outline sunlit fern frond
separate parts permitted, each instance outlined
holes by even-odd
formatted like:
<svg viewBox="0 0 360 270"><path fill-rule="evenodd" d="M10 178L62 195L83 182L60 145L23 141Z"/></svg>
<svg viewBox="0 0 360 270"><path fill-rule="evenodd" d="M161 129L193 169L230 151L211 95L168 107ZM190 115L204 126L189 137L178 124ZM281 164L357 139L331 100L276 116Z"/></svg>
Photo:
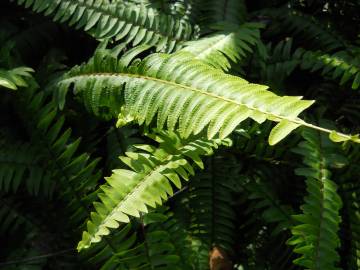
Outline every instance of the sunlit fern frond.
<svg viewBox="0 0 360 270"><path fill-rule="evenodd" d="M209 140L219 133L220 138L226 138L240 123L249 118L261 123L267 120L279 122L271 131L268 142L273 145L279 142L295 129L301 126L317 129L330 134L332 140L338 142L351 140L360 143L359 135L346 135L310 124L297 117L300 113L309 107L314 101L304 100L298 96L279 96L269 91L267 86L252 84L241 78L225 74L194 58L193 54L186 52L179 52L171 55L167 54L152 54L143 60L133 59L138 54L146 50L148 46L140 46L126 52L119 61L116 57L122 47L116 47L112 50L105 50L103 45L87 63L75 67L56 82L57 92L57 101L60 107L64 106L66 95L69 89L74 88L75 93L80 95L89 110L98 115L100 108L107 111L113 110L112 114L120 113L121 109L131 118L140 125L144 124L149 125L156 119L156 125L161 130L166 124L168 130L178 130L183 138L201 133L207 126L207 136Z"/></svg>
<svg viewBox="0 0 360 270"><path fill-rule="evenodd" d="M159 142L159 148L149 145L138 145L137 148L143 152L128 152L121 160L132 170L126 169L116 169L111 176L106 178L107 184L103 185L98 195L101 201L94 204L96 211L91 214L91 219L87 223L87 231L84 232L82 239L78 246L79 250L87 248L92 244L101 241L102 237L110 233L110 229L117 228L120 223L125 223L130 222L129 217L140 217L140 213L147 213L149 207L155 207L162 204L168 197L173 195L173 187L182 188L181 178L188 181L190 175L194 175L194 170L191 164L194 163L201 168L203 168L203 164L200 157L206 155L212 154L213 150L223 144L230 143L226 140L214 140L198 139L182 141L176 133L161 133L153 138Z"/></svg>
<svg viewBox="0 0 360 270"><path fill-rule="evenodd" d="M0 87L3 87L12 90L16 90L20 87L24 87L28 86L26 82L26 77L31 77L31 73L35 71L34 70L28 67L18 67L9 70L3 69L0 68Z"/></svg>
<svg viewBox="0 0 360 270"><path fill-rule="evenodd" d="M203 61L216 68L222 69L226 71L229 70L231 64L230 61L236 63L248 57L253 53L254 48L260 41L260 29L264 26L259 23L245 23L239 26L235 25L226 25L218 26L221 31L195 41L191 41L184 44L185 48L181 50L193 53L195 58Z"/></svg>

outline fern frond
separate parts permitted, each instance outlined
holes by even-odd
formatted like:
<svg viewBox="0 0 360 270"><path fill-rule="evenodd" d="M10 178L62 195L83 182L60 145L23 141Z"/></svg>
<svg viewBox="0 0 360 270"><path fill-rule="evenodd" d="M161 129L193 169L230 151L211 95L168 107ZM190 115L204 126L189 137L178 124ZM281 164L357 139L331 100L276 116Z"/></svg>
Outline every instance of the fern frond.
<svg viewBox="0 0 360 270"><path fill-rule="evenodd" d="M149 124L157 117L157 128L162 129L166 122L168 130L178 130L181 136L185 138L193 134L198 134L208 126L207 137L211 140L218 132L221 139L225 138L245 119L250 118L259 123L269 120L279 122L273 129L269 137L269 143L273 145L280 141L295 129L301 126L313 128L330 134L331 139L338 142L349 140L360 143L359 135L346 135L310 124L298 118L299 114L311 105L314 101L301 100L302 97L278 96L267 90L267 86L252 84L238 77L227 75L193 58L193 53L179 52L172 55L162 54L153 54L141 61L137 60L131 62L135 55L147 48L139 47L129 51L118 61L112 52L98 50L94 58L90 59L88 63L74 68L57 82L57 97L60 107L64 107L64 102L67 91L73 86L75 93L80 94L85 103L95 112L99 111L100 105L108 109L113 107L119 112L122 103L125 112L133 118L138 124Z"/></svg>
<svg viewBox="0 0 360 270"><path fill-rule="evenodd" d="M39 149L36 148L27 143L14 142L6 140L1 140L0 143L0 190L7 192L17 192L22 183L25 182L26 188L30 195L35 195L42 194L50 197L53 192L55 184L52 180L52 175L51 171L46 170L46 164L39 153Z"/></svg>
<svg viewBox="0 0 360 270"><path fill-rule="evenodd" d="M150 261L152 261L154 267L160 267L159 261L165 268L165 266L180 270L188 270L193 269L190 265L191 250L189 249L190 243L187 232L182 228L180 223L173 217L173 213L160 209L148 214L144 218L144 225L148 226L145 230L146 237L145 239L148 243L148 248L150 252ZM164 250L156 248L159 246L163 246Z"/></svg>
<svg viewBox="0 0 360 270"><path fill-rule="evenodd" d="M171 212L165 211L165 209L158 209L149 213L142 218L143 222L137 226L128 223L119 230L111 237L113 246L115 246L115 254L103 241L92 246L88 249L84 250L81 254L84 259L88 259L88 263L93 267L101 264L101 270L116 269L157 269L163 267L171 267L171 269L186 270L192 269L188 263L190 254L188 247L190 244L186 233L178 222L173 217ZM134 232L137 228L138 233Z"/></svg>
<svg viewBox="0 0 360 270"><path fill-rule="evenodd" d="M297 269L292 263L293 251L285 244L290 232L289 229L292 222L291 217L292 212L288 202L285 203L284 198L280 196L281 191L287 189L280 184L288 179L283 170L277 165L273 164L269 166L265 163L258 162L251 160L242 160L243 169L237 182L238 186L234 197L238 198L235 207L239 212L237 220L241 220L238 224L236 242L239 243L236 252L236 257L245 257L251 259L244 262L244 269L277 269L281 270L292 269ZM286 190L287 196L291 196Z"/></svg>
<svg viewBox="0 0 360 270"><path fill-rule="evenodd" d="M270 85L272 89L281 90L284 86L284 81L295 69L299 64L299 60L294 57L292 51L292 39L281 40L277 45L268 44L268 58L266 59L264 64L260 64L261 76L262 81Z"/></svg>
<svg viewBox="0 0 360 270"><path fill-rule="evenodd" d="M63 189L61 195L63 200L68 202L69 221L76 226L80 226L89 213L87 201L89 197L88 193L96 186L100 176L100 172L96 170L96 166L99 161L98 159L91 160L88 153L76 154L81 139L73 140L71 137L71 129L64 130L64 124L65 120L64 116L59 115L59 111L56 103L49 99L48 95L41 91L36 86L32 86L19 93L19 113L24 119L26 125L31 136L31 143L36 146L41 150L37 153L43 160L47 160L47 169L51 174L52 181Z"/></svg>
<svg viewBox="0 0 360 270"><path fill-rule="evenodd" d="M269 35L275 35L281 33L289 34L300 41L302 44L306 44L308 49L320 49L328 52L340 49L346 47L345 42L341 40L340 34L335 33L326 25L318 21L313 17L309 15L303 14L299 11L289 8L278 8L274 9L264 9L254 13L254 15L259 15L263 18L268 18L271 20L270 24Z"/></svg>
<svg viewBox="0 0 360 270"><path fill-rule="evenodd" d="M31 77L31 73L35 71L34 70L28 67L16 67L18 68L9 69L11 70L0 69L0 87L9 88L7 89L13 90L17 90L19 86L20 87L26 87L28 86L25 79L27 77Z"/></svg>
<svg viewBox="0 0 360 270"><path fill-rule="evenodd" d="M340 241L338 235L339 226L341 219L339 212L342 206L342 201L337 192L337 185L330 179L331 175L329 168L332 165L333 155L336 150L333 144L325 138L321 136L316 132L311 130L306 130L303 134L305 141L301 142L298 147L294 151L304 156L304 163L307 167L296 169L296 174L306 177L306 182L308 195L305 198L305 202L301 208L304 213L293 216L300 224L292 228L293 237L288 240L288 244L295 246L294 251L302 256L293 262L309 269L339 269L336 264L340 259L336 249L340 247Z"/></svg>
<svg viewBox="0 0 360 270"><path fill-rule="evenodd" d="M83 233L82 239L78 246L79 250L87 248L93 243L99 242L102 237L110 233L109 229L118 227L120 222L129 222L129 216L139 217L141 212L148 213L148 207L156 207L156 205L161 205L164 200L173 195L173 189L172 184L178 188L182 187L180 178L188 180L189 176L194 174L193 168L189 162L193 162L203 169L203 164L199 156L211 154L214 148L217 148L221 144L226 144L228 141L199 139L187 141L182 144L180 138L174 133L162 133L154 138L161 144L158 149L148 145L139 145L138 148L145 152L140 153L130 152L120 159L132 170L120 169L114 170L112 176L106 178L107 184L101 187L102 192L99 195L101 203L94 203L96 211L91 214L91 219L87 224L87 231Z"/></svg>
<svg viewBox="0 0 360 270"><path fill-rule="evenodd" d="M206 27L210 25L225 21L226 22L231 23L236 25L240 25L246 21L247 14L247 10L246 6L245 1L241 0L207 0L201 1L199 5L203 15L203 20L202 24Z"/></svg>
<svg viewBox="0 0 360 270"><path fill-rule="evenodd" d="M342 217L343 221L341 225L341 246L343 254L347 254L340 259L344 265L344 269L358 269L360 266L360 207L359 202L360 186L358 181L352 181L360 177L360 153L358 145L343 145L341 154L345 155L347 159L344 158L343 162L338 164L338 168L345 168L338 173L338 178L340 179L339 188L340 195L343 201Z"/></svg>
<svg viewBox="0 0 360 270"><path fill-rule="evenodd" d="M360 85L360 58L357 57L358 53L350 54L349 51L339 51L332 55L326 54L320 51L312 52L314 51L307 51L302 49L298 49L294 54L294 58L301 62L300 68L307 69L313 72L317 71L322 69L322 75L327 75L334 79L340 79L340 85L342 85L349 81L352 82L351 89L358 89Z"/></svg>
<svg viewBox="0 0 360 270"><path fill-rule="evenodd" d="M255 176L249 183L245 184L244 188L249 194L249 199L253 202L253 206L257 213L261 213L261 216L264 221L269 224L275 224L276 227L273 229L272 234L276 235L285 230L287 230L293 225L291 217L293 210L288 206L281 203L274 192L269 183L260 180Z"/></svg>
<svg viewBox="0 0 360 270"><path fill-rule="evenodd" d="M199 255L194 255L201 266L201 262L205 257L208 262L208 253L214 247L220 248L230 255L233 253L233 249L235 237L234 235L235 229L236 215L233 206L230 202L233 195L233 188L239 174L240 165L236 160L235 156L227 155L223 156L219 154L209 158L206 164L206 170L197 174L193 178L189 184L188 196L191 220L189 229L195 242L195 246L200 244L200 248L205 249L205 251L199 251ZM202 252L204 252L206 256L203 256Z"/></svg>
<svg viewBox="0 0 360 270"><path fill-rule="evenodd" d="M193 38L195 34L190 23L173 17L169 15L159 13L156 9L143 5L138 5L134 3L122 1L115 1L111 2L107 0L94 1L90 0L64 0L60 1L50 0L12 0L28 8L32 8L33 11L53 17L53 21L66 22L71 26L75 26L77 29L82 28L96 39L106 39L111 38L117 41L122 40L133 45L144 44L156 45L158 51L165 51L169 52L175 50L181 42L189 40Z"/></svg>
<svg viewBox="0 0 360 270"><path fill-rule="evenodd" d="M117 230L117 232L112 235L111 239L111 243L109 246L109 242L105 241L100 242L88 249L80 253L80 258L90 266L88 267L96 267L102 270L119 269L120 266L123 266L121 261L119 261L119 255L123 254L136 248L138 240L139 240L137 234L134 229L132 224L128 223ZM122 269L129 269L123 267Z"/></svg>
<svg viewBox="0 0 360 270"><path fill-rule="evenodd" d="M216 68L222 69L226 71L230 68L230 60L235 63L240 61L253 52L253 47L260 42L260 33L259 29L263 27L263 25L259 23L245 23L239 26L228 26L224 25L221 27L223 31L218 32L195 41L191 41L184 44L185 48L181 50L193 53L195 58L203 61Z"/></svg>
<svg viewBox="0 0 360 270"><path fill-rule="evenodd" d="M283 141L275 146L269 145L267 139L273 127L271 122L266 122L259 124L255 122L247 121L232 133L231 138L233 142L233 149L240 154L245 157L249 160L267 162L273 165L283 163L288 164L286 160L291 159L290 153L292 154L290 150L297 145L300 136L296 134L290 139Z"/></svg>

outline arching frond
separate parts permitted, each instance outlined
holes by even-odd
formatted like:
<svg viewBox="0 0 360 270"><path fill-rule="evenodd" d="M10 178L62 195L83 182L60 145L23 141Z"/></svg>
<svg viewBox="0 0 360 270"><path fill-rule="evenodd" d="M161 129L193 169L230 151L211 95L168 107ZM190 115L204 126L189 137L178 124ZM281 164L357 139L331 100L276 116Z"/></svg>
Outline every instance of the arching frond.
<svg viewBox="0 0 360 270"><path fill-rule="evenodd" d="M184 44L186 47L181 51L188 51L195 55L195 58L205 62L216 68L222 69L226 71L230 68L230 60L236 63L245 58L254 51L252 50L256 44L260 42L260 33L259 29L264 26L259 23L246 23L239 26L228 26L224 25L221 27L223 31L218 32L214 34L195 41L191 41Z"/></svg>
<svg viewBox="0 0 360 270"><path fill-rule="evenodd" d="M65 0L61 1L47 0L12 0L28 8L32 8L33 11L53 17L53 21L63 22L67 22L70 26L74 25L77 29L82 28L97 39L102 39L111 38L117 41L122 39L127 43L131 42L133 46L140 44L145 44L156 45L158 51L172 51L182 42L192 39L195 35L193 29L190 23L176 18L172 16L160 13L155 9L147 6L125 1L114 1L102 0L98 1L88 0Z"/></svg>
<svg viewBox="0 0 360 270"><path fill-rule="evenodd" d="M338 34L335 34L334 31L327 26L322 24L313 17L308 15L303 14L299 11L289 8L278 8L274 9L264 9L257 12L253 15L260 15L261 17L270 19L270 34L275 35L280 33L285 34L290 34L294 39L298 39L301 43L307 46L306 49L321 49L325 51L333 51L345 47L345 43Z"/></svg>
<svg viewBox="0 0 360 270"><path fill-rule="evenodd" d="M331 55L325 54L321 51L315 51L317 52L302 50L304 49L299 49L294 53L294 58L298 60L301 64L300 66L301 68L310 70L312 72L322 70L322 75L326 75L334 79L340 79L340 85L343 85L350 80L352 89L358 89L360 85L360 59L357 52L355 50L353 55L346 51L340 51L335 53Z"/></svg>
<svg viewBox="0 0 360 270"><path fill-rule="evenodd" d="M305 198L305 202L301 208L304 213L293 216L300 224L292 228L293 237L288 240L289 245L295 245L294 252L301 254L301 257L295 260L294 263L309 269L327 269L332 270L338 269L337 264L340 258L337 252L340 242L338 235L339 226L341 219L339 212L342 206L342 201L337 192L337 184L331 180L331 173L329 169L336 157L336 149L332 143L328 140L314 131L306 130L303 134L305 141L301 142L298 147L294 151L304 156L303 162L307 167L296 169L296 174L306 177L306 183L308 195Z"/></svg>
<svg viewBox="0 0 360 270"><path fill-rule="evenodd" d="M19 86L20 87L24 87L28 86L24 77L31 77L31 73L35 71L34 70L28 67L18 67L9 70L1 69L0 67L0 87L9 88L7 89L13 90L17 90Z"/></svg>
<svg viewBox="0 0 360 270"><path fill-rule="evenodd" d="M99 195L101 203L94 203L96 211L91 214L91 219L87 224L87 231L83 233L82 239L78 246L79 250L87 248L93 243L99 242L102 237L110 233L109 229L118 227L120 222L125 223L130 221L129 216L139 217L140 213L144 213L148 212L148 207L155 207L162 204L168 197L173 195L173 185L180 189L181 183L180 178L188 180L189 176L194 174L193 168L189 162L193 162L203 169L203 164L200 158L201 156L211 154L214 148L217 148L220 144L224 144L229 141L199 139L182 142L176 133L163 133L154 138L160 143L159 148L155 148L149 145L140 145L136 147L145 152L130 152L124 157L120 159L132 170L120 169L115 169L110 177L106 178L107 183L101 187L101 191Z"/></svg>
<svg viewBox="0 0 360 270"><path fill-rule="evenodd" d="M336 142L349 140L360 142L357 135L352 136L343 134L315 126L300 119L298 115L311 105L314 101L303 100L299 97L284 96L280 97L267 90L267 86L252 84L238 77L227 75L193 58L193 53L180 52L173 55L161 54L153 54L142 61L136 60L131 64L131 59L145 48L138 47L126 53L119 61L110 53L98 50L94 58L90 59L88 63L73 69L57 82L58 92L57 97L60 107L64 106L64 99L69 88L73 85L75 90L95 113L99 111L99 107L114 108L120 113L120 106L124 105L124 111L140 124L150 124L156 117L158 129L163 128L166 122L169 130L177 129L181 136L185 138L192 134L198 134L207 127L207 137L211 139L219 133L220 138L226 137L245 119L250 118L259 123L269 120L279 122L273 129L269 137L269 143L274 145L299 126L304 126L330 133L330 138Z"/></svg>

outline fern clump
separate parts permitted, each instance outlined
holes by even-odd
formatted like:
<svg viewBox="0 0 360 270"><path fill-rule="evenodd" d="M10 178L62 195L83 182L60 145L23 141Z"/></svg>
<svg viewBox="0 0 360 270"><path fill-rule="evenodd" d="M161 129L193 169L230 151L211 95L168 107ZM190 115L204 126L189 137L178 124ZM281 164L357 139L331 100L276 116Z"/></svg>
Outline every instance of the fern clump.
<svg viewBox="0 0 360 270"><path fill-rule="evenodd" d="M91 269L112 270L159 269L200 270L239 269L294 270L303 268L311 270L360 269L359 211L360 143L359 91L360 75L358 23L360 3L354 0L312 1L172 0L0 0L0 238L2 245L0 253L0 269Z"/></svg>

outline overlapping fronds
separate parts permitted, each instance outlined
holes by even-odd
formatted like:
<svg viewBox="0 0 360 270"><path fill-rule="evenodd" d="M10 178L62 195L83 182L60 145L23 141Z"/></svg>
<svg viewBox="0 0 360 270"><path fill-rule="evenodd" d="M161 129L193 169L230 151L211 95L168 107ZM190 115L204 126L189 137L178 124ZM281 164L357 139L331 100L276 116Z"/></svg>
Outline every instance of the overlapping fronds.
<svg viewBox="0 0 360 270"><path fill-rule="evenodd" d="M273 35L281 33L289 34L304 45L308 49L320 49L329 52L340 49L346 46L344 41L341 38L338 33L335 33L329 26L318 21L314 17L300 13L300 11L289 8L277 8L275 9L264 9L254 14L264 18L270 19L270 28L269 33Z"/></svg>
<svg viewBox="0 0 360 270"><path fill-rule="evenodd" d="M65 0L61 1L49 0L12 0L27 8L31 7L33 11L47 15L52 17L54 21L62 22L66 22L71 26L75 26L77 29L82 28L95 38L100 39L112 38L117 41L121 40L134 46L138 44L145 44L156 45L158 51L172 51L182 42L192 39L195 35L192 26L187 22L174 17L173 16L160 13L151 7L130 2L101 0L102 1L84 0Z"/></svg>
<svg viewBox="0 0 360 270"><path fill-rule="evenodd" d="M13 142L10 140L1 139L0 142L0 190L4 192L17 192L20 186L24 185L29 193L29 194L34 195L43 194L41 195L51 196L55 185L55 181L53 181L51 170L46 171L46 161L42 159L38 149L28 143Z"/></svg>
<svg viewBox="0 0 360 270"><path fill-rule="evenodd" d="M340 258L337 251L340 245L340 241L338 235L339 226L341 219L339 212L342 206L342 201L337 192L337 184L331 180L331 173L329 169L338 162L343 163L343 158L337 154L336 147L328 140L314 131L310 130L304 130L303 135L304 139L294 151L304 156L304 163L306 167L296 169L296 175L306 176L306 183L308 195L305 197L305 201L301 208L304 213L293 216L300 224L292 228L293 237L289 239L288 243L295 246L294 252L301 254L301 257L295 260L294 263L309 269L338 269L337 264Z"/></svg>
<svg viewBox="0 0 360 270"><path fill-rule="evenodd" d="M272 129L272 122L265 122L261 124L254 122L247 121L239 128L234 131L231 137L233 144L233 148L239 153L243 156L245 156L249 159L253 159L259 161L269 162L269 163L274 165L281 164L283 161L288 159L291 153L290 149L297 145L299 139L297 134L293 135L291 140L284 141L278 145L274 146L269 145L267 139Z"/></svg>
<svg viewBox="0 0 360 270"><path fill-rule="evenodd" d="M162 267L167 267L173 269L183 270L188 270L192 269L190 258L193 255L189 249L190 243L187 232L182 228L180 223L174 218L171 212L165 212L161 209L148 214L144 218L145 232L145 239L150 254L149 259L154 269Z"/></svg>
<svg viewBox="0 0 360 270"><path fill-rule="evenodd" d="M186 47L181 51L187 51L193 53L195 58L205 62L216 68L222 69L226 71L230 68L230 60L235 63L240 61L251 55L256 44L260 42L260 28L264 26L259 23L245 23L239 26L222 25L222 31L200 39L195 41L190 41L184 44Z"/></svg>
<svg viewBox="0 0 360 270"><path fill-rule="evenodd" d="M117 232L112 235L110 244L109 246L109 241L103 241L91 246L92 247L80 253L81 259L89 265L89 267L96 267L102 270L108 270L116 268L123 263L119 259L119 255L120 255L136 247L138 239L136 232L131 224L127 224L118 229ZM127 268L120 268L123 269L129 269Z"/></svg>
<svg viewBox="0 0 360 270"><path fill-rule="evenodd" d="M187 270L194 269L187 263L189 259L188 247L189 243L186 233L172 217L171 212L164 212L163 208L149 213L142 218L142 223L138 226L127 224L119 229L111 238L115 251L111 250L109 246L102 242L95 245L81 253L84 258L89 258L88 262L90 267L99 266L100 270L121 269L168 269Z"/></svg>
<svg viewBox="0 0 360 270"><path fill-rule="evenodd" d="M164 54L153 54L141 61L132 59L140 52L148 48L138 47L129 51L119 60L114 56L115 52L109 52L102 49L97 51L96 55L85 64L74 68L57 82L58 92L57 97L60 107L63 107L67 91L73 86L75 93L80 94L87 107L97 114L101 106L108 110L115 109L118 113L122 104L125 113L140 124L150 124L156 117L158 129L162 129L166 123L169 130L178 130L181 136L185 138L193 134L198 134L207 127L207 137L211 140L218 132L221 139L227 136L242 122L249 117L259 123L269 120L279 122L273 129L269 137L269 143L273 145L277 143L299 126L304 126L317 129L330 134L330 138L336 142L351 140L355 142L360 142L358 135L351 136L315 126L300 119L298 115L311 105L314 101L304 100L299 97L284 96L280 97L267 90L268 86L252 84L238 77L227 75L193 58L193 53L179 52L172 55Z"/></svg>
<svg viewBox="0 0 360 270"><path fill-rule="evenodd" d="M0 91L0 150L0 268L6 270L30 269L171 270L259 270L315 270L360 269L360 161L360 135L347 135L360 132L359 92L346 90L360 88L360 37L355 26L360 20L358 0L277 0L273 1L213 0L0 0ZM332 119L340 133L328 122L315 122L310 116L315 114Z"/></svg>
<svg viewBox="0 0 360 270"><path fill-rule="evenodd" d="M360 60L358 52L354 51L352 55L349 51L340 51L333 54L332 55L326 54L321 51L307 51L302 49L298 49L294 54L294 58L299 60L301 64L300 67L304 69L308 69L312 72L322 70L322 74L331 77L332 79L336 79L340 80L340 86L350 81L352 89L358 89L360 85Z"/></svg>
<svg viewBox="0 0 360 270"><path fill-rule="evenodd" d="M215 246L224 250L229 254L233 251L234 241L235 219L235 213L229 201L231 201L234 184L238 176L239 166L234 156L228 155L224 156L216 155L207 160L206 166L207 170L203 172L199 172L191 181L189 185L189 204L191 211L190 230L193 236L199 239L202 244L207 246L208 253L212 247Z"/></svg>
<svg viewBox="0 0 360 270"><path fill-rule="evenodd" d="M266 181L267 179L259 180L259 177L254 176L248 183L244 184L244 188L249 194L248 198L253 201L252 208L251 210L261 214L261 217L266 223L275 225L275 227L271 232L274 236L290 228L292 224L291 215L293 214L293 210L288 206L281 203L279 199L276 195L271 187Z"/></svg>
<svg viewBox="0 0 360 270"><path fill-rule="evenodd" d="M9 70L1 69L0 67L0 87L8 88L8 89L12 90L16 90L20 87L24 87L28 86L24 77L31 77L31 73L35 71L34 70L28 67L18 67Z"/></svg>
<svg viewBox="0 0 360 270"><path fill-rule="evenodd" d="M261 77L264 82L269 84L273 88L278 90L282 90L284 80L290 75L299 64L299 60L293 57L292 48L292 39L281 40L277 45L268 44L268 57L263 65L260 65L261 69Z"/></svg>
<svg viewBox="0 0 360 270"><path fill-rule="evenodd" d="M99 242L104 235L108 235L111 228L117 228L120 222L125 223L130 221L129 216L139 217L141 213L147 213L149 207L155 207L162 204L168 197L173 195L173 185L181 189L181 178L186 180L195 173L191 163L196 163L200 168L204 168L200 157L204 155L208 155L212 153L213 149L228 142L227 140L213 140L199 139L182 142L176 133L162 133L153 138L160 143L159 149L149 145L139 145L136 147L144 152L128 152L126 156L120 158L131 170L125 169L115 169L110 177L106 178L107 184L103 185L100 192L99 197L102 201L94 204L96 211L91 214L91 219L87 224L87 230L83 234L82 240L77 247L80 250L87 248L93 243Z"/></svg>
<svg viewBox="0 0 360 270"><path fill-rule="evenodd" d="M53 101L49 101L49 97L42 91L35 87L30 87L19 93L19 99L22 106L21 110L31 136L31 143L41 149L38 153L39 158L48 162L46 168L51 174L51 180L54 184L63 188L62 195L64 200L68 202L68 209L71 214L70 219L73 224L80 225L88 215L86 201L88 200L87 193L95 187L100 176L100 172L95 170L99 159L91 160L88 153L84 153L80 155L76 154L81 139L73 140L71 137L71 129L64 130L64 124L65 120L64 116L59 116L57 104Z"/></svg>
<svg viewBox="0 0 360 270"><path fill-rule="evenodd" d="M199 5L202 11L203 16L203 20L202 25L207 27L210 25L226 21L224 22L232 23L238 25L242 24L246 21L247 11L246 4L245 6L245 1L241 0L209 0L211 1L202 0Z"/></svg>
<svg viewBox="0 0 360 270"><path fill-rule="evenodd" d="M290 231L292 210L288 201L284 201L283 193L286 188L282 183L286 183L288 179L284 172L283 166L275 163L269 166L261 160L257 161L251 158L247 158L243 157L241 161L243 167L236 182L238 186L236 190L235 198L238 198L235 208L241 215L238 219L238 235L237 242L241 242L241 246L237 248L238 256L250 257L253 259L244 262L244 269L266 269L267 265L271 265L272 269L286 270L287 269L297 269L292 263L293 251L286 244ZM288 195L289 191L285 191Z"/></svg>

